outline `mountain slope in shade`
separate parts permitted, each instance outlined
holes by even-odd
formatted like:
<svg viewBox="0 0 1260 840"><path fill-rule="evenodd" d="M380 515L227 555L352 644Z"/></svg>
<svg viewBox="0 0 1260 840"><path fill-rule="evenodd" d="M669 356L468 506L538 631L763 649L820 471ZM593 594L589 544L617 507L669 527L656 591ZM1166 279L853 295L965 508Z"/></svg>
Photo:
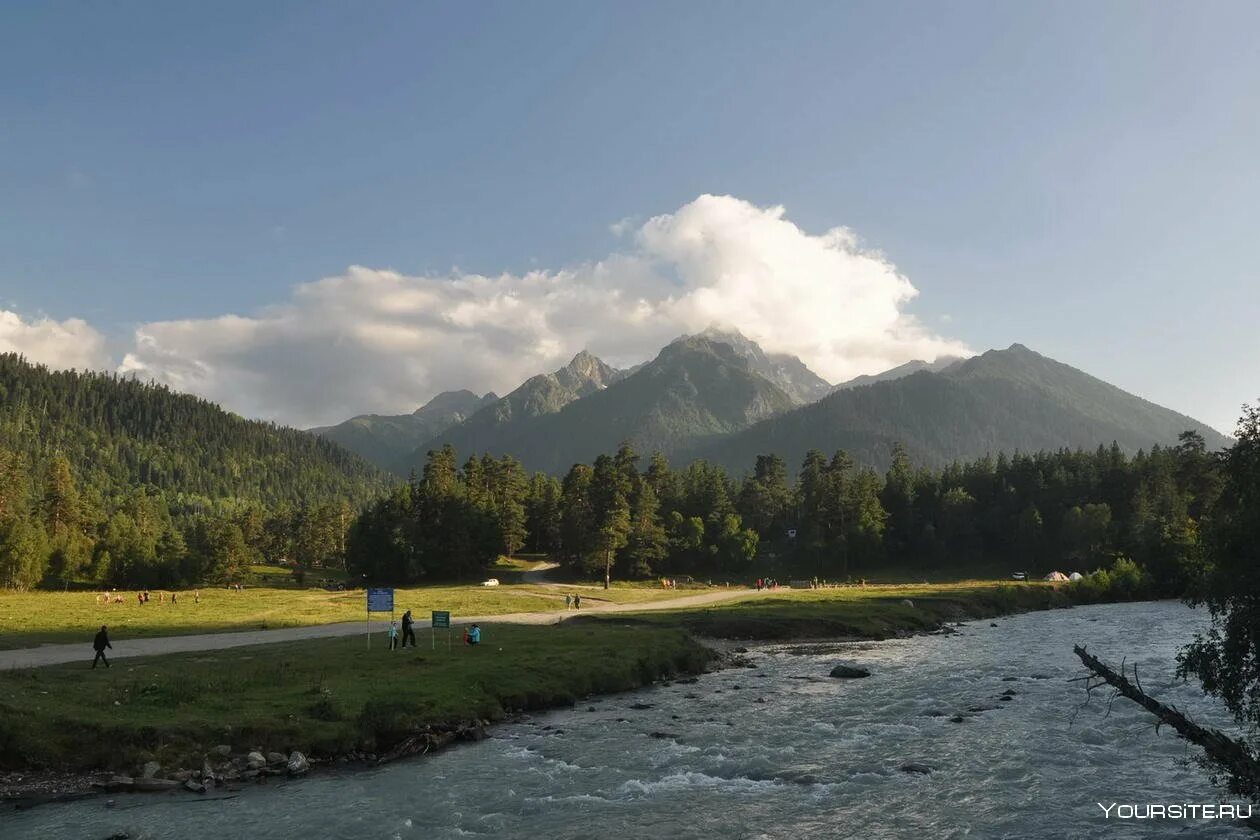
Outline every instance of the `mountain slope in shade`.
<svg viewBox="0 0 1260 840"><path fill-rule="evenodd" d="M939 372L920 371L898 379L841 390L820 401L757 424L726 439L689 450L686 455L709 458L738 473L749 469L759 453L778 453L791 464L799 464L808 450L846 450L860 463L886 468L894 442L904 443L915 463L933 466L1004 452L1091 448L1114 441L1130 452L1156 445L1174 444L1182 430L1196 430L1213 450L1229 445L1229 439L1192 418L1151 403L1080 371L1016 344L956 363Z"/></svg>
<svg viewBox="0 0 1260 840"><path fill-rule="evenodd" d="M710 340L729 344L738 353L748 360L751 369L774 384L786 393L798 404L806 404L820 399L830 393L833 386L812 371L798 357L788 354L767 353L757 344L738 331L711 327L698 335Z"/></svg>
<svg viewBox="0 0 1260 840"><path fill-rule="evenodd" d="M920 371L939 372L944 370L963 360L963 357L953 356L942 356L931 362L916 359L877 374L864 374L834 386L835 391L873 384L877 382L899 379Z"/></svg>
<svg viewBox="0 0 1260 840"><path fill-rule="evenodd" d="M442 392L412 414L398 415L359 415L335 426L312 428L310 432L335 442L387 470L423 442L468 418L482 407L498 400L498 396L490 392L481 397L468 390Z"/></svg>
<svg viewBox="0 0 1260 840"><path fill-rule="evenodd" d="M609 386L625 375L586 351L581 351L564 367L552 373L534 376L504 397L485 405L462 422L434 433L413 445L406 455L394 460L395 470L404 473L422 465L429 450L449 442L461 453L500 451L499 441L514 434L513 430L533 418L553 414L573 402Z"/></svg>
<svg viewBox="0 0 1260 840"><path fill-rule="evenodd" d="M495 434L474 438L466 433L466 423L433 440L424 450L449 442L462 454L486 451L514 455L530 469L561 473L577 462L588 462L599 454L613 452L622 441L630 441L642 454L658 450L668 454L741 429L756 421L790 409L796 404L786 392L750 368L749 361L728 343L697 335L672 342L652 361L606 387L574 401L555 412L500 425Z"/></svg>

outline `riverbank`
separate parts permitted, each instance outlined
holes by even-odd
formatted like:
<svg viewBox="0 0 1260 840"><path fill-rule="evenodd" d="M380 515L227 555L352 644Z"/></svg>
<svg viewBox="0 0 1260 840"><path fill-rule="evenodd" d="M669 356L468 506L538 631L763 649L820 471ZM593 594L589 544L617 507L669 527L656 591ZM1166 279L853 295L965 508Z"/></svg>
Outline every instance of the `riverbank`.
<svg viewBox="0 0 1260 840"><path fill-rule="evenodd" d="M102 770L137 777L147 762L158 762L160 777L173 777L180 770L201 771L204 758L225 745L229 758L253 751L289 754L296 750L318 762L349 756L379 758L415 735L455 731L499 720L516 711L570 705L583 697L633 689L673 675L699 673L714 654L682 629L666 627L646 629L612 622L589 626L485 626L482 646L446 645L444 636L435 650L424 632L423 647L390 652L376 642L369 653L362 637L246 647L211 652L120 661L111 668L91 670L86 663L0 673L0 770L21 771L26 778L2 793L9 798L40 788L41 773L89 773Z"/></svg>
<svg viewBox="0 0 1260 840"><path fill-rule="evenodd" d="M937 630L946 623L1073 606L1077 602L1074 588L1040 583L1006 583L966 581L948 584L888 585L799 591L787 599L772 596L716 605L703 610L668 610L639 616L643 622L681 627L699 636L754 641L769 641L812 638L829 639L878 640Z"/></svg>
<svg viewBox="0 0 1260 840"><path fill-rule="evenodd" d="M105 773L142 778L147 764L153 776L179 782L211 774L230 784L281 773L295 750L315 765L350 761L371 764L388 757L440 748L516 712L570 706L585 697L634 689L677 676L697 674L714 664L716 653L698 637L757 640L820 638L880 639L940 630L951 622L1071 605L1067 591L1041 585L971 584L854 588L783 593L704 608L596 617L554 626L488 625L483 646L367 652L363 638L329 639L119 661L111 670L89 670L86 663L0 673L0 767L12 772L0 780L0 796L19 801L82 789ZM266 761L262 767L250 767L249 752L258 752Z"/></svg>

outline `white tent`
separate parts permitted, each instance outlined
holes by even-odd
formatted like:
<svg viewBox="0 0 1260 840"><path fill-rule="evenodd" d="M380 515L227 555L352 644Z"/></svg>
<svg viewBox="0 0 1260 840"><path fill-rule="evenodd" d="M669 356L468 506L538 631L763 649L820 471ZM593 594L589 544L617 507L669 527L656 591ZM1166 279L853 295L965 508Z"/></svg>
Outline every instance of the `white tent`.
<svg viewBox="0 0 1260 840"><path fill-rule="evenodd" d="M1069 576L1070 581L1077 581L1082 580L1084 576L1079 572L1073 571Z"/></svg>
<svg viewBox="0 0 1260 840"><path fill-rule="evenodd" d="M1057 571L1053 571L1044 577L1044 581L1051 581L1060 582L1070 580L1067 576L1061 572Z"/></svg>

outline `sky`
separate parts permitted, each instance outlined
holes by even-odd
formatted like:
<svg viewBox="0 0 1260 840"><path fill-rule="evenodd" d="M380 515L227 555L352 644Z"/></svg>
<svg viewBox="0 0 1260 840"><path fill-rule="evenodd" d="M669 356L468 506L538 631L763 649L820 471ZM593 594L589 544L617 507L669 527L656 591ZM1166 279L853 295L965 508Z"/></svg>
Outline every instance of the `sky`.
<svg viewBox="0 0 1260 840"><path fill-rule="evenodd" d="M1243 404L1260 396L1260 3L783 2L280 3L12 3L0 8L0 347L54 366L128 371L209 397L242 414L308 427L363 412L408 412L444 388L505 391L587 348L617 365L643 361L671 338L715 324L736 327L771 350L795 353L832 382L918 359L1020 343L1229 432Z"/></svg>

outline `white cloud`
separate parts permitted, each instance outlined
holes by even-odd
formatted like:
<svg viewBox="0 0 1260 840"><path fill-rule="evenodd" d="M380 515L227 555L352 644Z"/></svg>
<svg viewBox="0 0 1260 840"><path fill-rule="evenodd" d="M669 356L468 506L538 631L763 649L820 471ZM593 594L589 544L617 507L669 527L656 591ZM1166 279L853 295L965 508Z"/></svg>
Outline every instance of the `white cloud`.
<svg viewBox="0 0 1260 840"><path fill-rule="evenodd" d="M83 320L75 318L58 321L45 317L30 321L25 320L16 312L0 309L0 352L16 352L30 360L53 368L102 369L110 366L103 336Z"/></svg>
<svg viewBox="0 0 1260 840"><path fill-rule="evenodd" d="M140 327L120 368L209 397L240 413L304 425L335 422L360 412L399 412L413 409L440 390L465 387L504 393L532 374L557 368L584 347L618 365L643 361L673 337L715 324L738 328L770 351L794 353L831 382L881 370L912 359L967 352L963 345L935 336L902 309L918 292L883 255L861 249L853 233L841 227L813 236L787 220L783 207L761 208L730 196L705 196L638 226L629 249L595 263L516 275L412 276L354 266L344 274L297 286L289 300L253 315L150 323Z"/></svg>

